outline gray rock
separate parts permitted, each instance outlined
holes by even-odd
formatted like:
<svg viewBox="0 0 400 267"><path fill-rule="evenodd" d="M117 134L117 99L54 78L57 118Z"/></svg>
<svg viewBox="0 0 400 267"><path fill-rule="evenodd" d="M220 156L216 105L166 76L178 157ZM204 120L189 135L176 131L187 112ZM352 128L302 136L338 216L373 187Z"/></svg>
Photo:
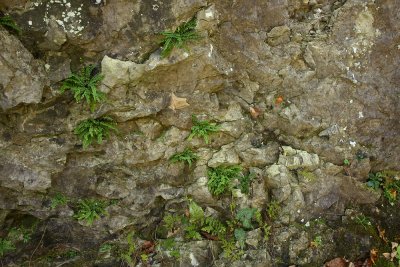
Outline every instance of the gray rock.
<svg viewBox="0 0 400 267"><path fill-rule="evenodd" d="M5 111L16 106L21 103L30 104L36 104L40 102L44 88L48 83L45 73L44 65L41 61L34 59L30 53L15 36L9 34L6 30L0 29L0 53L1 57L0 62L0 107Z"/></svg>

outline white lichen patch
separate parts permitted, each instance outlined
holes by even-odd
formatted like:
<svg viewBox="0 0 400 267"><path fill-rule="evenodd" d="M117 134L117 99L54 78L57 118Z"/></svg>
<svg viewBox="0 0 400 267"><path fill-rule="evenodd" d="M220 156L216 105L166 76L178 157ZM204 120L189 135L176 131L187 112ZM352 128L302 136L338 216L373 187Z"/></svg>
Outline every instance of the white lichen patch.
<svg viewBox="0 0 400 267"><path fill-rule="evenodd" d="M83 4L76 6L66 0L51 0L46 3L46 9L44 17L44 21L48 26L51 20L55 20L59 26L63 29L65 33L72 35L80 35L83 30L84 30L86 25L84 25L82 15L82 10Z"/></svg>

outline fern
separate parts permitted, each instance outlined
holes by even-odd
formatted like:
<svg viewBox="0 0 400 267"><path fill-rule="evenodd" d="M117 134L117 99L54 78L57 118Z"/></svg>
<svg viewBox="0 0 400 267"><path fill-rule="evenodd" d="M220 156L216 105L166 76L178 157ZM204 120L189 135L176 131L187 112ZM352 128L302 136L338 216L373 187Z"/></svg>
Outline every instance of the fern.
<svg viewBox="0 0 400 267"><path fill-rule="evenodd" d="M68 201L67 197L60 193L56 193L56 195L51 199L51 203L50 205L51 209L55 209L57 206L62 205L66 205Z"/></svg>
<svg viewBox="0 0 400 267"><path fill-rule="evenodd" d="M14 245L11 241L4 239L0 238L0 257L3 257L5 253L7 253L11 251L15 250L15 246Z"/></svg>
<svg viewBox="0 0 400 267"><path fill-rule="evenodd" d="M198 231L198 227L195 225L193 224L189 224L185 226L185 238L192 240L201 240L202 238L199 232Z"/></svg>
<svg viewBox="0 0 400 267"><path fill-rule="evenodd" d="M74 216L77 220L82 221L86 221L87 225L92 225L94 221L102 216L107 215L107 213L105 209L108 205L106 202L98 200L90 199L84 199L86 200L81 200L79 203L78 210L77 214Z"/></svg>
<svg viewBox="0 0 400 267"><path fill-rule="evenodd" d="M172 232L179 227L182 221L182 216L177 215L167 214L163 219L164 225L169 232Z"/></svg>
<svg viewBox="0 0 400 267"><path fill-rule="evenodd" d="M193 201L191 200L190 199L189 207L189 211L190 215L189 222L194 224L201 225L203 222L205 217L203 209Z"/></svg>
<svg viewBox="0 0 400 267"><path fill-rule="evenodd" d="M0 24L9 30L10 30L18 34L21 34L21 30L19 26L15 23L11 16L7 16L9 15L0 17Z"/></svg>
<svg viewBox="0 0 400 267"><path fill-rule="evenodd" d="M191 164L199 158L190 148L186 148L183 152L175 154L170 158L170 160L172 163L181 162L181 161L186 162L191 168Z"/></svg>
<svg viewBox="0 0 400 267"><path fill-rule="evenodd" d="M210 143L209 142L209 135L214 132L219 132L219 127L215 124L217 123L212 123L206 120L201 121L197 119L196 115L192 115L192 121L193 125L191 129L191 132L187 140L191 140L194 136L195 137L203 138L206 144Z"/></svg>
<svg viewBox="0 0 400 267"><path fill-rule="evenodd" d="M109 134L110 130L117 131L116 124L111 117L103 117L96 119L88 119L79 123L77 127L75 128L74 133L81 139L84 149L93 143L95 139L99 145L102 143L103 139L109 138Z"/></svg>
<svg viewBox="0 0 400 267"><path fill-rule="evenodd" d="M64 81L60 89L61 93L63 93L67 90L71 90L77 103L82 100L86 100L87 104L89 104L92 112L94 111L96 104L104 100L105 98L105 94L97 90L97 87L104 77L104 76L99 74L93 75L94 65L89 65L80 70L80 73L76 74L73 74Z"/></svg>
<svg viewBox="0 0 400 267"><path fill-rule="evenodd" d="M162 47L161 57L164 58L170 55L174 47L182 48L186 49L185 44L190 40L198 39L199 35L196 33L195 28L197 23L196 18L192 18L191 20L179 26L174 32L170 31L165 31L160 33L165 37L161 43Z"/></svg>
<svg viewBox="0 0 400 267"><path fill-rule="evenodd" d="M210 168L208 171L208 179L209 177L208 184L207 184L210 192L215 195L218 196L224 193L230 189L232 180L239 177L242 170L240 166L221 166L214 168Z"/></svg>
<svg viewBox="0 0 400 267"><path fill-rule="evenodd" d="M219 220L212 217L207 217L204 222L204 226L201 229L201 230L211 234L219 237L220 239L226 234L227 230L225 225L220 221Z"/></svg>

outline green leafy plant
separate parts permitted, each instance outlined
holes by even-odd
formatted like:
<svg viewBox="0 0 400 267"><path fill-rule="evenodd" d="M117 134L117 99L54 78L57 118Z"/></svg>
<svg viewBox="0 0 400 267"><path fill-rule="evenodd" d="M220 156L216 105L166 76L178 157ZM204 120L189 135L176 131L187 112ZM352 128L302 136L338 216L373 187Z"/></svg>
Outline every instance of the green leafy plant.
<svg viewBox="0 0 400 267"><path fill-rule="evenodd" d="M311 242L312 246L317 248L321 246L322 246L323 243L322 238L321 236L315 236L314 240Z"/></svg>
<svg viewBox="0 0 400 267"><path fill-rule="evenodd" d="M164 225L167 230L167 231L172 232L176 229L180 227L182 223L183 218L181 217L183 216L178 215L166 214L163 219Z"/></svg>
<svg viewBox="0 0 400 267"><path fill-rule="evenodd" d="M245 242L247 234L246 234L245 230L241 228L238 228L234 230L234 235L237 242L238 240L239 245L241 249L244 249L245 245Z"/></svg>
<svg viewBox="0 0 400 267"><path fill-rule="evenodd" d="M226 235L227 229L225 225L219 220L215 218L211 217L206 217L202 228L200 229L210 234L218 237L221 239Z"/></svg>
<svg viewBox="0 0 400 267"><path fill-rule="evenodd" d="M126 240L128 244L128 245L127 249L121 252L120 257L123 261L125 261L128 265L132 267L135 266L136 262L136 256L134 255L136 251L136 247L134 239L135 232L130 232L127 236Z"/></svg>
<svg viewBox="0 0 400 267"><path fill-rule="evenodd" d="M361 214L362 215L357 215L355 218L356 223L357 223L364 227L364 229L367 229L371 227L372 225L371 220L367 217L366 216Z"/></svg>
<svg viewBox="0 0 400 267"><path fill-rule="evenodd" d="M253 219L255 219L255 217L257 210L256 208L243 208L238 211L236 215L236 219L240 222L241 222L242 226L247 229L253 229L252 220Z"/></svg>
<svg viewBox="0 0 400 267"><path fill-rule="evenodd" d="M20 241L24 242L22 243L27 243L31 240L31 236L33 231L33 229L28 229L24 227L15 227L11 228L6 238L15 244Z"/></svg>
<svg viewBox="0 0 400 267"><path fill-rule="evenodd" d="M208 173L208 186L209 190L212 194L217 196L221 195L231 189L231 183L233 179L238 178L239 180L242 168L240 166L234 165L236 166L221 166L214 168L209 168Z"/></svg>
<svg viewBox="0 0 400 267"><path fill-rule="evenodd" d="M2 257L7 253L15 250L15 247L13 243L9 240L0 238L0 257Z"/></svg>
<svg viewBox="0 0 400 267"><path fill-rule="evenodd" d="M345 166L349 166L350 165L350 161L348 159L344 159L343 163Z"/></svg>
<svg viewBox="0 0 400 267"><path fill-rule="evenodd" d="M217 132L219 131L219 127L214 123L209 122L211 121L205 120L201 120L203 121L198 120L196 116L192 114L192 121L193 125L191 128L191 132L187 140L191 140L194 136L195 137L203 138L206 144L210 143L209 142L209 135L212 133Z"/></svg>
<svg viewBox="0 0 400 267"><path fill-rule="evenodd" d="M251 181L254 179L255 175L254 173L248 173L250 174L239 176L238 175L239 183L239 188L243 194L248 194L250 193L250 189Z"/></svg>
<svg viewBox="0 0 400 267"><path fill-rule="evenodd" d="M51 199L51 203L50 205L51 209L54 209L60 206L66 205L68 201L67 197L60 193L56 193L54 197Z"/></svg>
<svg viewBox="0 0 400 267"><path fill-rule="evenodd" d="M109 138L111 130L117 131L116 124L112 118L108 117L103 117L95 119L88 119L83 121L78 124L74 131L75 134L81 139L84 149L91 145L95 139L99 145L103 140Z"/></svg>
<svg viewBox="0 0 400 267"><path fill-rule="evenodd" d="M276 201L272 201L268 204L267 211L268 216L271 220L275 220L278 216L281 208L278 202Z"/></svg>
<svg viewBox="0 0 400 267"><path fill-rule="evenodd" d="M102 253L106 253L111 251L113 247L113 244L106 243L102 245L101 245L99 249L99 252Z"/></svg>
<svg viewBox="0 0 400 267"><path fill-rule="evenodd" d="M93 112L97 103L99 103L105 99L105 94L97 90L97 87L104 77L103 75L98 74L92 75L95 68L95 65L88 65L80 70L80 72L76 74L73 74L64 81L60 89L62 94L67 90L71 90L77 103L81 101L85 99L91 110Z"/></svg>
<svg viewBox="0 0 400 267"><path fill-rule="evenodd" d="M368 176L367 186L372 188L376 190L380 187L383 182L383 177L381 173L379 172L375 173L369 173Z"/></svg>
<svg viewBox="0 0 400 267"><path fill-rule="evenodd" d="M162 47L161 57L164 58L170 55L174 47L188 49L184 46L188 41L198 39L199 37L195 30L197 22L195 17L190 20L182 24L174 31L164 31L160 34L164 36L164 38L161 43Z"/></svg>
<svg viewBox="0 0 400 267"><path fill-rule="evenodd" d="M383 194L384 196L389 202L392 206L399 199L398 195L400 194L400 181L399 177L400 172L394 171L381 171L383 172L371 173L368 176L367 186L375 190L379 188L383 189Z"/></svg>
<svg viewBox="0 0 400 267"><path fill-rule="evenodd" d="M165 250L169 252L169 255L175 258L175 259L179 259L180 257L180 252L178 247L174 239L172 238L168 238L164 240L162 240L160 241L157 247L158 250L161 251Z"/></svg>
<svg viewBox="0 0 400 267"><path fill-rule="evenodd" d="M199 158L198 155L193 152L190 148L186 148L184 151L173 155L170 159L170 160L172 163L181 162L186 162L191 168L192 163L198 159Z"/></svg>
<svg viewBox="0 0 400 267"><path fill-rule="evenodd" d="M93 199L85 199L79 201L77 214L74 216L77 220L81 221L85 221L88 226L93 224L94 221L102 216L107 215L107 213L105 209L108 205L108 203L104 201Z"/></svg>
<svg viewBox="0 0 400 267"><path fill-rule="evenodd" d="M5 16L1 16L0 19L0 25L4 26L5 28L18 34L21 34L21 30L20 28L15 22L12 18L11 16L7 15Z"/></svg>

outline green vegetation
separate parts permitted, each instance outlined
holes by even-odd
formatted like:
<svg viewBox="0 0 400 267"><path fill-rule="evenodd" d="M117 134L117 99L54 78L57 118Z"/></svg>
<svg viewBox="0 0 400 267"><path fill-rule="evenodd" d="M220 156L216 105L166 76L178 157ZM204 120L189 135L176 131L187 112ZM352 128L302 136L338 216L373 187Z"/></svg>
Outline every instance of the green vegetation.
<svg viewBox="0 0 400 267"><path fill-rule="evenodd" d="M191 128L191 132L187 140L191 140L194 136L195 137L203 138L206 144L210 143L209 142L209 136L211 133L218 132L220 128L215 124L217 123L212 123L207 120L199 121L195 115L192 115L192 121L193 125Z"/></svg>
<svg viewBox="0 0 400 267"><path fill-rule="evenodd" d="M0 25L4 26L7 30L11 31L18 34L21 34L21 30L20 28L15 22L12 18L12 17L7 15L5 16L0 17Z"/></svg>
<svg viewBox="0 0 400 267"><path fill-rule="evenodd" d="M368 176L367 186L375 190L380 188L383 190L384 196L389 202L392 205L399 200L400 188L400 172L387 170L388 171L384 171L375 173L370 173Z"/></svg>
<svg viewBox="0 0 400 267"><path fill-rule="evenodd" d="M261 212L255 208L245 208L237 210L234 204L231 205L231 217L224 221L212 216L206 216L205 212L198 204L191 200L189 200L187 212L184 215L170 214L164 216L164 226L168 232L169 239L160 242L160 245L165 248L169 244L170 248L169 250L176 249L173 237L183 235L186 240L200 240L205 238L211 240L220 240L223 248L225 257L234 260L239 259L244 253L243 249L247 246L245 242L247 235L247 231L254 229L256 227L261 228L264 233L264 239L268 238L270 227L263 221Z"/></svg>
<svg viewBox="0 0 400 267"><path fill-rule="evenodd" d="M365 228L363 229L367 229L366 230L372 226L371 220L367 217L366 216L361 214L362 215L358 215L355 217L355 221L358 225L359 224Z"/></svg>
<svg viewBox="0 0 400 267"><path fill-rule="evenodd" d="M348 159L344 159L343 163L345 166L349 166L350 165L350 161Z"/></svg>
<svg viewBox="0 0 400 267"><path fill-rule="evenodd" d="M62 206L66 205L68 201L67 197L60 193L56 193L54 197L51 199L51 203L50 205L51 209L54 209L58 207L58 206Z"/></svg>
<svg viewBox="0 0 400 267"><path fill-rule="evenodd" d="M128 244L128 248L120 253L120 258L124 261L130 266L135 266L136 262L136 257L133 257L136 251L136 246L133 238L135 233L134 232L130 232L127 236L126 240Z"/></svg>
<svg viewBox="0 0 400 267"><path fill-rule="evenodd" d="M96 119L88 119L83 121L78 124L74 131L75 134L81 139L84 149L91 145L95 139L99 145L103 140L109 138L110 134L110 130L117 131L116 124L112 118L108 117L103 117Z"/></svg>
<svg viewBox="0 0 400 267"><path fill-rule="evenodd" d="M102 216L107 215L107 213L105 209L108 205L108 203L104 201L93 199L85 199L79 201L77 214L74 216L77 220L81 221L85 221L88 226L93 224L94 221Z"/></svg>
<svg viewBox="0 0 400 267"><path fill-rule="evenodd" d="M104 243L106 244L102 244L99 249L99 252L102 253L106 253L111 251L113 247L113 245L108 243Z"/></svg>
<svg viewBox="0 0 400 267"><path fill-rule="evenodd" d="M0 238L0 258L2 257L7 253L15 250L15 245L9 240Z"/></svg>
<svg viewBox="0 0 400 267"><path fill-rule="evenodd" d="M170 255L176 259L179 259L180 257L180 253L179 248L173 238L166 238L168 239L161 240L158 245L157 248L158 251L167 251Z"/></svg>
<svg viewBox="0 0 400 267"><path fill-rule="evenodd" d="M315 236L314 240L312 241L312 245L317 248L321 246L322 246L323 243L322 238L321 236Z"/></svg>
<svg viewBox="0 0 400 267"><path fill-rule="evenodd" d="M105 76L98 74L92 75L95 68L95 65L89 65L80 70L79 74L73 74L64 81L60 89L62 94L67 90L71 90L77 103L82 100L86 100L87 104L89 105L92 112L94 111L96 104L104 100L105 98L105 94L97 90L98 85Z"/></svg>
<svg viewBox="0 0 400 267"><path fill-rule="evenodd" d="M34 225L29 228L23 227L25 226L16 227L12 227L4 238L0 238L0 258L1 258L6 254L15 250L17 245L20 244L24 244L28 243L31 239L32 232L33 232L36 225L35 223Z"/></svg>
<svg viewBox="0 0 400 267"><path fill-rule="evenodd" d="M276 201L271 201L268 205L267 212L268 216L271 220L275 220L278 217L281 207L280 207L278 202Z"/></svg>
<svg viewBox="0 0 400 267"><path fill-rule="evenodd" d="M308 181L310 182L315 180L316 178L315 174L312 172L305 170L301 170L297 172L299 173L298 174L302 176Z"/></svg>
<svg viewBox="0 0 400 267"><path fill-rule="evenodd" d="M252 173L248 173L250 174L240 176L238 177L239 181L239 188L243 194L249 194L250 192L250 188L251 182L254 178L256 176Z"/></svg>
<svg viewBox="0 0 400 267"><path fill-rule="evenodd" d="M174 47L187 49L185 46L186 43L191 40L198 39L199 37L195 30L197 22L195 17L191 19L191 20L180 25L174 32L170 31L165 31L160 34L164 36L164 38L161 43L162 47L161 57L164 58L169 56L172 51Z"/></svg>
<svg viewBox="0 0 400 267"><path fill-rule="evenodd" d="M181 162L186 162L191 168L192 163L198 159L199 158L197 154L193 152L190 148L186 148L183 152L177 153L173 155L170 159L170 160L172 163Z"/></svg>
<svg viewBox="0 0 400 267"><path fill-rule="evenodd" d="M240 179L242 168L237 165L233 166L221 166L214 168L209 168L208 173L208 187L210 192L215 196L219 196L231 190L232 180L236 178Z"/></svg>

